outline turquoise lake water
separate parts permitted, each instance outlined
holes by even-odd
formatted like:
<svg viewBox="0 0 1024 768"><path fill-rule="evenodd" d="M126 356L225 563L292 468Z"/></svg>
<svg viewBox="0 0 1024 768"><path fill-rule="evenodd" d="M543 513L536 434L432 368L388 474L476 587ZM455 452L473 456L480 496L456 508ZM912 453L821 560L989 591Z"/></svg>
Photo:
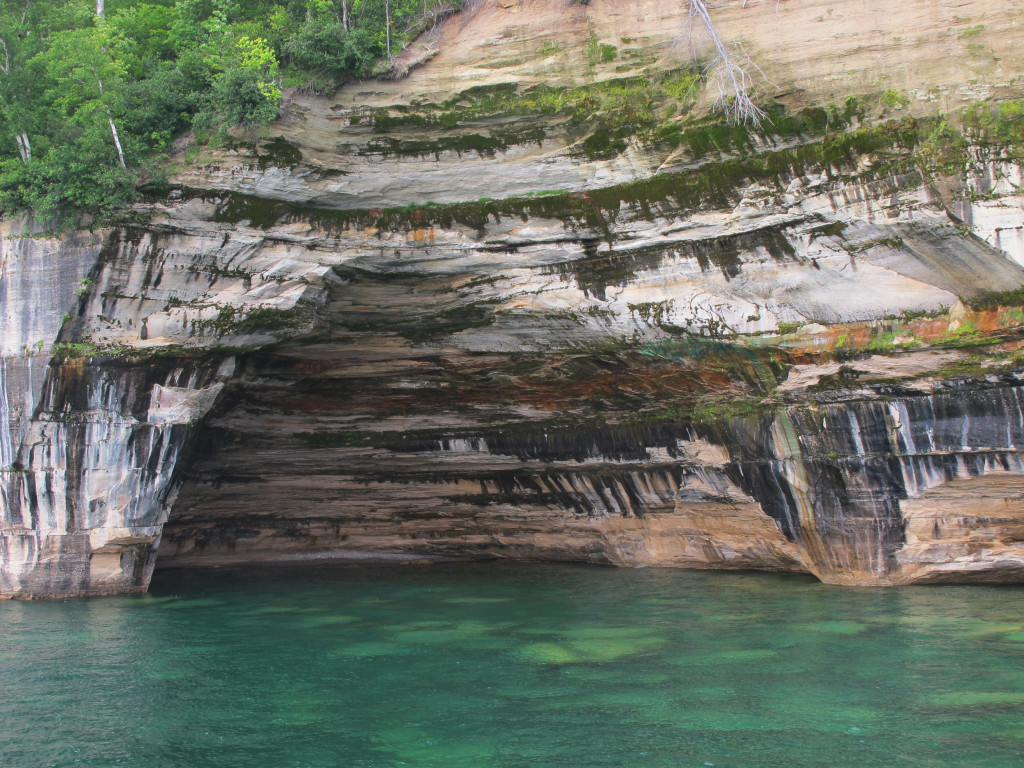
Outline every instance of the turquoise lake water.
<svg viewBox="0 0 1024 768"><path fill-rule="evenodd" d="M488 768L494 766L767 766L1024 766L1024 589L1015 587L836 588L802 577L550 565L462 564L425 566L231 569L158 572L149 596L0 604L0 765L7 766L421 766Z"/></svg>

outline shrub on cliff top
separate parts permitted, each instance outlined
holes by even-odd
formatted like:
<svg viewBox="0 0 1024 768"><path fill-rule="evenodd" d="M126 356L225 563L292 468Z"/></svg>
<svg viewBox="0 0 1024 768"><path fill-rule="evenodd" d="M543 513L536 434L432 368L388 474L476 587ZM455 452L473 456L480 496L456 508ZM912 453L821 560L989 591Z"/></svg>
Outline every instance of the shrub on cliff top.
<svg viewBox="0 0 1024 768"><path fill-rule="evenodd" d="M461 0L110 0L97 6L94 0L52 0L48 3L0 0L0 213L30 212L41 218L71 222L86 214L105 217L132 199L135 184L149 176L145 166L159 161L176 136L196 126L205 137L232 124L265 124L276 118L284 84L329 86L351 77L365 75L431 22L461 7Z"/></svg>

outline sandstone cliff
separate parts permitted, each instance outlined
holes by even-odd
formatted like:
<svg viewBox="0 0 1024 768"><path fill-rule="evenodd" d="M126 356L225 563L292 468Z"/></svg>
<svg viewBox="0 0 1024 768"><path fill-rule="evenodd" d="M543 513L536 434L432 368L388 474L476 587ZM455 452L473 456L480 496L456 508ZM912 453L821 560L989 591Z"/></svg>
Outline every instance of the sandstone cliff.
<svg viewBox="0 0 1024 768"><path fill-rule="evenodd" d="M1009 2L766 1L722 4L715 21L765 70L759 96L772 117L760 130L732 127L707 114L708 83L681 36L687 11L675 0L499 1L449 25L409 57L429 59L403 79L349 84L330 100L296 96L267 136L238 136L231 148L183 150L172 194L139 207L124 227L52 239L10 222L3 231L0 288L4 318L0 368L0 592L11 597L143 591L154 566L332 553L571 560L615 564L802 571L841 584L1020 580L1024 573L1024 406L1020 340L1024 320L1024 208L1017 119L997 104L1022 96L1021 10ZM962 123L961 109L981 100L991 106Z"/></svg>

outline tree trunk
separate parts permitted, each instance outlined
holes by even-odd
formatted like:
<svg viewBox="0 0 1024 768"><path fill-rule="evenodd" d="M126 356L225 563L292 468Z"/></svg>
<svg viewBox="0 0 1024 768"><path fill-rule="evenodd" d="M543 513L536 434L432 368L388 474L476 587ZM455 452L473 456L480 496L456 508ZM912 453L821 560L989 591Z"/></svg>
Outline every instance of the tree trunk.
<svg viewBox="0 0 1024 768"><path fill-rule="evenodd" d="M18 146L18 151L23 163L28 164L31 160L31 148L27 134L23 133L14 137Z"/></svg>
<svg viewBox="0 0 1024 768"><path fill-rule="evenodd" d="M103 18L105 15L105 0L96 0L96 16Z"/></svg>
<svg viewBox="0 0 1024 768"><path fill-rule="evenodd" d="M118 133L114 122L110 114L109 109L106 108L108 121L119 158L120 164L125 171L128 171Z"/></svg>
<svg viewBox="0 0 1024 768"><path fill-rule="evenodd" d="M349 26L347 0L340 0L341 4L342 16L342 25L344 29L348 30Z"/></svg>
<svg viewBox="0 0 1024 768"><path fill-rule="evenodd" d="M102 104L107 115L108 123L112 133L113 139L118 155L121 167L127 172L129 170L124 157L122 146L120 142L118 133L109 108L106 104ZM103 88L102 81L97 77L98 86L101 99L103 95ZM103 1L98 0L98 3Z"/></svg>
<svg viewBox="0 0 1024 768"><path fill-rule="evenodd" d="M386 41L387 53L389 62L393 61L391 53L391 39L390 34L391 30L390 7L390 0L385 0L386 26Z"/></svg>

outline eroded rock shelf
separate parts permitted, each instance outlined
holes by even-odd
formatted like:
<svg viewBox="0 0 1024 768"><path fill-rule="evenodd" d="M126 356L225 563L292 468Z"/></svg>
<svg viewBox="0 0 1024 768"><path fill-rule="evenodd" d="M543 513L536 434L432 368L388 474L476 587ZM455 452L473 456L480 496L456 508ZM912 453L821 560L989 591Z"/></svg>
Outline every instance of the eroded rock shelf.
<svg viewBox="0 0 1024 768"><path fill-rule="evenodd" d="M723 5L722 28L742 41L780 90L766 92L776 122L760 131L725 127L706 115L699 69L668 44L686 12L659 0L634 19L597 0L588 5L490 3L468 24L449 24L438 56L399 82L351 84L330 100L296 97L269 136L245 136L182 167L170 196L138 206L124 226L54 238L23 222L5 222L0 248L0 503L0 594L18 597L145 591L155 564L190 566L284 557L362 554L433 558L493 558L808 572L830 583L872 585L1024 579L1024 299L1024 201L1019 146L977 130L948 135L945 122L963 104L1020 97L1019 10L1006 3L940 4L917 2L876 17L870 34L852 23L879 3L846 3L840 21L810 0ZM784 42L815 24L836 29L828 57ZM587 62L586 45L628 40L631 64ZM613 122L642 89L657 126ZM943 57L964 24L973 28L968 59ZM897 30L917 18L918 44L903 44Z"/></svg>

